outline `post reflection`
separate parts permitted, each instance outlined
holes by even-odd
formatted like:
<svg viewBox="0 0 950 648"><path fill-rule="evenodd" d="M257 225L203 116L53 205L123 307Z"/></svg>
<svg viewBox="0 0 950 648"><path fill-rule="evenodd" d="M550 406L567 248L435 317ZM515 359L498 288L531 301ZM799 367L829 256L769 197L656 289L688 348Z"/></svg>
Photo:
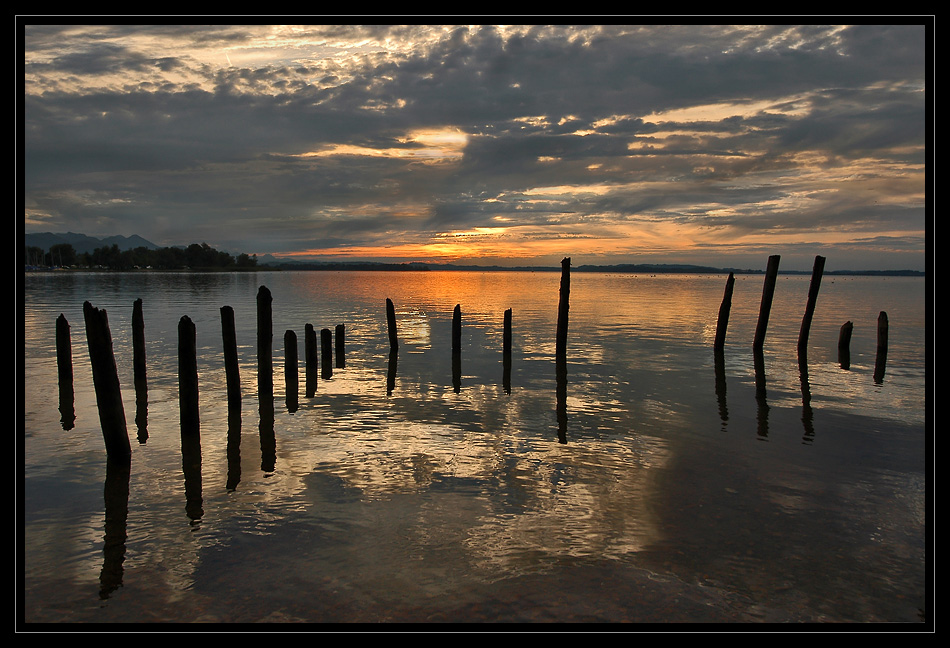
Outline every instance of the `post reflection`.
<svg viewBox="0 0 950 648"><path fill-rule="evenodd" d="M103 563L100 573L100 583L99 598L103 600L108 599L115 590L122 586L124 570L123 566L126 549L130 470L130 463L107 460L106 478L104 488L105 519L104 532Z"/></svg>
<svg viewBox="0 0 950 648"><path fill-rule="evenodd" d="M226 490L230 491L234 491L239 483L241 478L241 462L240 458L241 430L242 423L240 409L229 408L228 417L227 448L226 452L227 458L227 475Z"/></svg>
<svg viewBox="0 0 950 648"><path fill-rule="evenodd" d="M191 435L182 435L182 466L184 477L186 501L185 511L187 515L193 524L197 523L203 515L202 481L201 470L201 454L200 437Z"/></svg>
<svg viewBox="0 0 950 648"><path fill-rule="evenodd" d="M767 401L766 378L764 356L763 352L761 348L753 348L754 363L755 385L755 396L757 403L757 433L761 439L766 439L768 435L768 424L769 406Z"/></svg>
<svg viewBox="0 0 950 648"><path fill-rule="evenodd" d="M812 408L810 404L811 400L810 386L808 377L807 360L806 352L802 351L798 355L802 400L802 419L804 430L804 435L802 439L804 444L811 444L814 436L814 429L813 420L814 416Z"/></svg>
<svg viewBox="0 0 950 648"><path fill-rule="evenodd" d="M721 429L725 431L728 420L728 413L726 393L727 388L724 363L724 351L720 348L716 348L714 352L715 378L715 391L718 403L720 419L722 423Z"/></svg>

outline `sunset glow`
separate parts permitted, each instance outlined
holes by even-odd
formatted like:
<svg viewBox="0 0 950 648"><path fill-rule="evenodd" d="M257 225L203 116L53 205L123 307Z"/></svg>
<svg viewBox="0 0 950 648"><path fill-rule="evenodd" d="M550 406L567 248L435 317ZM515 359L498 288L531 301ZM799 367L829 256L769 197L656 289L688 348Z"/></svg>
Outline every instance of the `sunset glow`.
<svg viewBox="0 0 950 648"><path fill-rule="evenodd" d="M96 237L140 235L160 247L205 242L215 248L277 260L395 260L510 265L548 265L565 256L600 264L650 262L762 268L770 253L782 254L784 268L808 269L816 253L827 256L829 269L925 269L927 247L926 25L735 26L242 25L134 27L25 25L24 225L27 232L80 232Z"/></svg>

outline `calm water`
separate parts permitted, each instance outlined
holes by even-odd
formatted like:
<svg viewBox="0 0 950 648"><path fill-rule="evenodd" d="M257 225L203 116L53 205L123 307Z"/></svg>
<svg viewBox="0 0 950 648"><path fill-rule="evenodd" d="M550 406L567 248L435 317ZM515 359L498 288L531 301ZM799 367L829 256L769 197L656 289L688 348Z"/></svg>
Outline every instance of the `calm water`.
<svg viewBox="0 0 950 648"><path fill-rule="evenodd" d="M717 370L712 347L726 276L572 274L565 423L557 415L554 351L560 273L263 272L254 274L121 274L38 273L25 276L23 419L23 616L27 622L921 622L927 615L926 452L932 441L925 401L925 282L920 278L823 277L803 374L795 351L810 278L779 276L759 375L751 351L764 277L737 276L723 365ZM133 454L129 474L108 472L81 312L85 300L108 313ZM183 459L178 396L178 321L185 314L195 323L200 397L200 466ZM256 296L262 284L273 293L275 458L263 451L257 391ZM305 398L304 329L308 322L318 330L345 324L346 366L318 379L315 398ZM239 426L229 425L219 308L226 304L235 310L243 399ZM58 401L55 320L62 312L71 325L75 422L63 425ZM132 304L143 299L148 370L147 412L137 407L132 377ZM298 341L299 407L286 406L284 334L294 330ZM883 380L874 377L878 312L889 314L889 347ZM505 308L513 309L513 348L509 390L503 382L502 325ZM456 303L463 313L460 375L453 381L450 321ZM395 303L400 343L395 365L390 364L385 298ZM843 369L836 356L839 328L852 320L851 367Z"/></svg>

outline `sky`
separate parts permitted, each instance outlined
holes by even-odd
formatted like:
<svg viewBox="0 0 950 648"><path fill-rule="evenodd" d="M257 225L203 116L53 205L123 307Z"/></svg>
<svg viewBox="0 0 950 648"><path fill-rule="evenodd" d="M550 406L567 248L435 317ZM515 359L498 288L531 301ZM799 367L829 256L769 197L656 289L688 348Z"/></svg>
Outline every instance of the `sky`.
<svg viewBox="0 0 950 648"><path fill-rule="evenodd" d="M825 269L925 269L931 218L925 177L932 135L926 90L933 63L926 17L893 25L319 25L206 25L48 24L48 17L21 17L24 69L22 196L24 231L143 237L161 247L204 242L218 250L291 260L455 263L556 267L568 255L574 264L673 263L764 269L769 255L782 255L782 270L811 270L816 254L826 256Z"/></svg>

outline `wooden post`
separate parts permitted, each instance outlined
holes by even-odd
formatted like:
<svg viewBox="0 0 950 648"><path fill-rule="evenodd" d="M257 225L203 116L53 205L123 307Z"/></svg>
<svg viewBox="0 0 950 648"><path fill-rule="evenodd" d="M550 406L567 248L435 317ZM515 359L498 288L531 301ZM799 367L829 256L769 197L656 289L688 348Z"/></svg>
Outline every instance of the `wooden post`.
<svg viewBox="0 0 950 648"><path fill-rule="evenodd" d="M305 393L307 398L314 397L317 384L317 346L316 333L312 324L308 323L305 326L305 368L306 382Z"/></svg>
<svg viewBox="0 0 950 648"><path fill-rule="evenodd" d="M764 286L758 321L753 344L753 349L757 349L761 350L763 348L770 312L774 291L777 273L780 259L780 255L771 255L768 260Z"/></svg>
<svg viewBox="0 0 950 648"><path fill-rule="evenodd" d="M391 299L387 298L386 303L387 321L390 344L391 349L398 349L398 345L396 323L394 305Z"/></svg>
<svg viewBox="0 0 950 648"><path fill-rule="evenodd" d="M197 438L199 434L199 407L198 380L196 356L196 331L195 326L188 316L181 316L178 327L178 362L180 421L182 438L187 437Z"/></svg>
<svg viewBox="0 0 950 648"><path fill-rule="evenodd" d="M805 311L802 322L798 344L798 354L803 357L807 354L807 342L812 321L824 267L825 261L825 257L818 255L815 258Z"/></svg>
<svg viewBox="0 0 950 648"><path fill-rule="evenodd" d="M134 386L137 394L141 391L145 391L147 386L144 322L142 299L140 298L135 300L133 304L132 325Z"/></svg>
<svg viewBox="0 0 950 648"><path fill-rule="evenodd" d="M724 349L724 343L730 312L735 280L734 273L730 272L728 276L723 297L720 308L718 318L716 335L714 345L714 350L721 351Z"/></svg>
<svg viewBox="0 0 950 648"><path fill-rule="evenodd" d="M563 360L565 372L566 370L566 348L568 324L570 285L570 270L571 258L564 258L561 263L562 269L559 292L559 300L557 324L556 339L556 361L560 364Z"/></svg>
<svg viewBox="0 0 950 648"><path fill-rule="evenodd" d="M284 369L285 379L285 400L288 411L292 413L298 410L298 355L297 338L294 330L287 330L284 335L285 357Z"/></svg>
<svg viewBox="0 0 950 648"><path fill-rule="evenodd" d="M453 352L459 352L461 349L461 315L460 306L458 303L454 308L452 324L452 348Z"/></svg>
<svg viewBox="0 0 950 648"><path fill-rule="evenodd" d="M89 353L101 426L108 457L115 462L130 462L131 450L113 350L112 340L106 311L97 309L87 301L83 305Z"/></svg>
<svg viewBox="0 0 950 648"><path fill-rule="evenodd" d="M240 412L242 398L241 393L239 367L236 338L234 312L232 306L222 306L220 310L222 329L223 349L225 364L226 377L229 411Z"/></svg>
<svg viewBox="0 0 950 648"><path fill-rule="evenodd" d="M331 331L327 328L321 329L321 339L322 379L328 379L332 377L332 336Z"/></svg>
<svg viewBox="0 0 950 648"><path fill-rule="evenodd" d="M269 405L272 411L273 403L273 376L272 353L273 336L272 321L272 296L269 290L264 286L260 286L257 297L257 346L258 368L258 388L261 406L265 408Z"/></svg>
<svg viewBox="0 0 950 648"><path fill-rule="evenodd" d="M881 383L884 377L888 347L888 318L885 311L881 311L878 318L877 337L877 345L875 367L873 378L876 383Z"/></svg>
<svg viewBox="0 0 950 648"><path fill-rule="evenodd" d="M842 326L839 332L838 347L838 358L841 368L847 370L850 366L850 342L853 330L853 325L851 321L847 321Z"/></svg>
<svg viewBox="0 0 950 648"><path fill-rule="evenodd" d="M70 332L70 327L64 315L60 314L56 321L56 339L58 374L59 398L61 421L64 430L71 430L74 426L75 418L73 377Z"/></svg>
<svg viewBox="0 0 950 648"><path fill-rule="evenodd" d="M335 363L337 368L345 368L345 324L338 324L335 328Z"/></svg>
<svg viewBox="0 0 950 648"><path fill-rule="evenodd" d="M510 379L511 373L511 357L512 335L511 329L512 319L512 309L510 308L504 311L503 338L503 388L506 394L511 394L511 388Z"/></svg>

